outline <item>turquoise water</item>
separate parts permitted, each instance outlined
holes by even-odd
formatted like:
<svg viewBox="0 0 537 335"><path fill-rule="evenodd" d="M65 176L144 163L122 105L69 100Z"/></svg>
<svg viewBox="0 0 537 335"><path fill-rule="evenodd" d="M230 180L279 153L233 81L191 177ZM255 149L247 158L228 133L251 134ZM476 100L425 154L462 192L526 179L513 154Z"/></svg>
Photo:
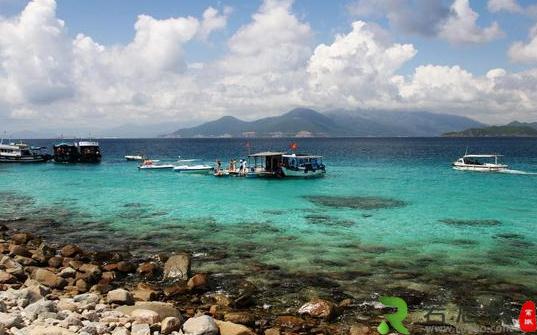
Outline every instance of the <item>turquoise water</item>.
<svg viewBox="0 0 537 335"><path fill-rule="evenodd" d="M101 140L104 158L101 165L67 165L53 164L0 166L0 194L2 219L14 227L34 230L54 241L75 241L84 245L106 248L125 248L140 254L163 250L169 251L185 249L196 253L197 267L215 272L248 273L263 272L264 280L273 276L322 276L334 281L347 293L367 295L391 287L417 287L433 294L459 293L528 296L537 292L537 248L534 243L537 220L537 174L489 174L453 171L449 165L469 147L472 152L498 152L506 155L505 161L514 169L526 172L537 172L537 139L305 139L299 141L300 150L324 155L328 172L325 178L306 180L277 180L234 178L217 178L207 175L186 175L169 171L138 171L136 163L123 161L123 155L142 151L156 159L198 158L206 162L222 159L243 157L247 152L244 140L164 140ZM285 149L291 140L282 139L251 140L251 150ZM33 141L37 145L51 145L54 141Z"/></svg>

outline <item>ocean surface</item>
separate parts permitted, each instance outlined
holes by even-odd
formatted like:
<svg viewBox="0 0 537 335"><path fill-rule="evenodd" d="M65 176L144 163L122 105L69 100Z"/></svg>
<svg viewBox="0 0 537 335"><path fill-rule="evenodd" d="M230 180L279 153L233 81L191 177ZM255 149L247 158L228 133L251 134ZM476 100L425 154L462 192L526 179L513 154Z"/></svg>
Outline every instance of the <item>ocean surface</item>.
<svg viewBox="0 0 537 335"><path fill-rule="evenodd" d="M245 274L262 284L277 286L274 282L296 278L288 288L298 285L318 287L364 297L391 289L412 290L445 299L472 297L501 297L515 301L537 293L537 247L534 242L537 223L537 139L354 138L350 139L249 139L249 149L244 139L104 139L100 141L104 159L100 165L68 165L51 163L30 165L0 165L0 219L15 227L34 231L53 241L72 241L95 248L122 249L141 255L162 251L188 250L195 254L194 267L217 273ZM196 159L211 164L217 159L245 158L249 151L286 150L294 140L298 143L299 151L323 155L328 174L323 178L303 180L292 179L216 178L211 175L189 175L170 171L138 171L136 162L125 162L123 155L142 152L154 159L173 162L179 159ZM494 174L454 171L450 164L468 149L472 153L501 153L513 172ZM51 147L55 140L32 140L31 144Z"/></svg>

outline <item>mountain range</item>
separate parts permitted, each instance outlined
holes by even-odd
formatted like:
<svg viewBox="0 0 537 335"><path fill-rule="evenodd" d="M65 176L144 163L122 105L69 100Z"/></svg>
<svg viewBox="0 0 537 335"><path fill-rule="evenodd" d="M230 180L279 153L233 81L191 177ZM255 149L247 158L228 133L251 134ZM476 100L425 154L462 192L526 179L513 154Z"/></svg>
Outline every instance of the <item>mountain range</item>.
<svg viewBox="0 0 537 335"><path fill-rule="evenodd" d="M506 125L475 128L471 128L460 131L450 132L443 134L443 136L450 137L537 137L537 122L529 123L515 121Z"/></svg>
<svg viewBox="0 0 537 335"><path fill-rule="evenodd" d="M367 111L348 111L340 110L322 113L306 108L296 108L280 116L263 118L253 121L244 121L231 116L225 116L219 119L204 123L196 127L184 128L171 133L162 135L162 137L180 137L184 138L201 137L341 137L362 137L367 136L386 137L395 136L420 137L439 136L447 132L457 131L463 129L484 127L484 124L466 117L444 114L421 112Z"/></svg>

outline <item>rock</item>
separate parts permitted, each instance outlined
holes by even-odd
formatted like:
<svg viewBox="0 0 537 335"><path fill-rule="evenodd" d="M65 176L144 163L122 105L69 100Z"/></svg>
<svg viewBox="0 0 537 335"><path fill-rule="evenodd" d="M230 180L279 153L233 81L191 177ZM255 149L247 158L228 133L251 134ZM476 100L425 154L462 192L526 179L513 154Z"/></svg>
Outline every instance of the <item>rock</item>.
<svg viewBox="0 0 537 335"><path fill-rule="evenodd" d="M272 328L265 330L264 335L279 335L281 334L279 328Z"/></svg>
<svg viewBox="0 0 537 335"><path fill-rule="evenodd" d="M101 273L102 273L99 267L99 266L92 264L82 264L78 269L83 275L78 274L78 278L86 280L88 282L95 282L101 277Z"/></svg>
<svg viewBox="0 0 537 335"><path fill-rule="evenodd" d="M3 312L7 312L7 307L5 303L6 302L4 302L0 300L0 312L5 313Z"/></svg>
<svg viewBox="0 0 537 335"><path fill-rule="evenodd" d="M157 323L161 320L158 313L154 311L145 309L134 309L136 310L132 311L131 315L135 320L138 323L146 323L152 325Z"/></svg>
<svg viewBox="0 0 537 335"><path fill-rule="evenodd" d="M189 319L183 324L182 329L179 334L184 335L219 335L219 329L214 319L210 316L202 315L204 316L194 317Z"/></svg>
<svg viewBox="0 0 537 335"><path fill-rule="evenodd" d="M38 301L31 304L24 308L22 315L26 318L32 321L36 319L40 315L46 313L53 312L57 312L57 308L53 301L43 299Z"/></svg>
<svg viewBox="0 0 537 335"><path fill-rule="evenodd" d="M21 245L11 245L9 248L10 254L12 255L16 255L26 257L31 257L32 255L28 250L27 248Z"/></svg>
<svg viewBox="0 0 537 335"><path fill-rule="evenodd" d="M173 255L167 260L164 266L164 279L173 279L188 280L189 278L191 266L191 259L190 255L185 253L180 253L182 254Z"/></svg>
<svg viewBox="0 0 537 335"><path fill-rule="evenodd" d="M14 258L14 260L21 264L25 266L31 266L36 264L36 262L33 258L17 255Z"/></svg>
<svg viewBox="0 0 537 335"><path fill-rule="evenodd" d="M251 313L247 312L228 312L224 314L224 320L233 323L241 324L251 326L253 326L255 322L254 316Z"/></svg>
<svg viewBox="0 0 537 335"><path fill-rule="evenodd" d="M36 302L42 299L52 291L47 287L39 284L39 283L32 280L26 280L28 281L24 284L28 286L28 287L19 290L19 299L24 300L29 304Z"/></svg>
<svg viewBox="0 0 537 335"><path fill-rule="evenodd" d="M112 335L129 335L131 334L130 331L123 327L116 327L112 333Z"/></svg>
<svg viewBox="0 0 537 335"><path fill-rule="evenodd" d="M127 305L131 305L133 302L133 298L132 294L128 291L120 288L121 289L116 289L109 292L108 291L107 297L107 301L110 303L114 303Z"/></svg>
<svg viewBox="0 0 537 335"><path fill-rule="evenodd" d="M61 255L65 257L73 257L81 253L82 251L78 246L71 244L67 244L69 245L65 245L60 251Z"/></svg>
<svg viewBox="0 0 537 335"><path fill-rule="evenodd" d="M102 273L100 283L105 284L107 284L113 282L116 278L116 273L113 271L107 271Z"/></svg>
<svg viewBox="0 0 537 335"><path fill-rule="evenodd" d="M150 276L155 274L155 273L158 269L158 265L153 262L146 262L142 263L138 266L137 271L140 274L146 276Z"/></svg>
<svg viewBox="0 0 537 335"><path fill-rule="evenodd" d="M63 261L63 259L62 257L54 256L48 260L48 265L53 268L58 268L62 265Z"/></svg>
<svg viewBox="0 0 537 335"><path fill-rule="evenodd" d="M293 316L279 316L275 321L275 325L285 328L297 329L302 328L306 325L305 321L301 318Z"/></svg>
<svg viewBox="0 0 537 335"><path fill-rule="evenodd" d="M151 335L150 326L147 324L133 324L131 330L131 335Z"/></svg>
<svg viewBox="0 0 537 335"><path fill-rule="evenodd" d="M0 271L0 284L11 284L17 282L16 277L11 274L4 271Z"/></svg>
<svg viewBox="0 0 537 335"><path fill-rule="evenodd" d="M96 305L99 301L100 300L100 296L94 293L84 293L86 294L82 294L76 295L73 299L73 301L78 304L79 309L83 310L84 309L94 309Z"/></svg>
<svg viewBox="0 0 537 335"><path fill-rule="evenodd" d="M63 269L58 275L63 278L74 278L76 275L76 270L70 267L67 267Z"/></svg>
<svg viewBox="0 0 537 335"><path fill-rule="evenodd" d="M148 285L147 284L140 283L137 287L133 292L134 298L137 300L147 301L151 301L157 299L158 295L159 292L153 289Z"/></svg>
<svg viewBox="0 0 537 335"><path fill-rule="evenodd" d="M184 282L176 282L172 284L164 287L163 291L165 296L170 297L183 294L187 292L188 288Z"/></svg>
<svg viewBox="0 0 537 335"><path fill-rule="evenodd" d="M334 304L328 301L321 299L316 299L305 304L298 310L298 314L306 314L316 318L320 318L328 320L334 315L335 309Z"/></svg>
<svg viewBox="0 0 537 335"><path fill-rule="evenodd" d="M70 298L61 298L57 303L56 308L57 306L57 310L62 311L73 311L71 312L77 311L78 307L74 300Z"/></svg>
<svg viewBox="0 0 537 335"><path fill-rule="evenodd" d="M48 270L39 268L35 271L33 275L33 278L40 283L46 286L53 288L61 288L65 286L66 285L66 281L52 272Z"/></svg>
<svg viewBox="0 0 537 335"><path fill-rule="evenodd" d="M161 320L165 319L167 317L176 317L181 319L181 316L178 310L171 303L157 302L136 302L134 306L120 306L115 310L123 313L130 316L132 312L137 309L143 309L150 310L156 312L159 316Z"/></svg>
<svg viewBox="0 0 537 335"><path fill-rule="evenodd" d="M165 335L172 333L174 331L179 331L180 329L181 323L181 319L176 317L167 317L162 320L161 325L161 333Z"/></svg>
<svg viewBox="0 0 537 335"><path fill-rule="evenodd" d="M75 335L75 333L69 330L60 327L54 326L34 326L29 329L25 332L22 334L33 335Z"/></svg>
<svg viewBox="0 0 537 335"><path fill-rule="evenodd" d="M89 288L88 289L88 285L85 280L81 279L78 279L75 284L76 288L79 291L77 292L83 293L87 292Z"/></svg>
<svg viewBox="0 0 537 335"><path fill-rule="evenodd" d="M129 335L131 334L129 330L124 327L116 327L112 333L112 335Z"/></svg>
<svg viewBox="0 0 537 335"><path fill-rule="evenodd" d="M220 335L255 335L255 333L251 330L245 326L237 324L231 322L227 322L216 320L216 323L219 329L220 333Z"/></svg>
<svg viewBox="0 0 537 335"><path fill-rule="evenodd" d="M117 263L117 270L120 272L127 273L131 273L135 271L136 269L136 265L130 262L125 261L121 261Z"/></svg>
<svg viewBox="0 0 537 335"><path fill-rule="evenodd" d="M207 274L201 273L195 275L189 279L187 284L188 288L192 290L195 289L202 289L207 287L208 283L208 278Z"/></svg>
<svg viewBox="0 0 537 335"><path fill-rule="evenodd" d="M32 238L33 240L33 235L29 233L23 232L19 233L16 233L11 236L11 241L16 244L21 245L21 244L25 244L31 240Z"/></svg>
<svg viewBox="0 0 537 335"><path fill-rule="evenodd" d="M0 322L4 327L8 329L13 327L20 328L23 324L23 320L20 314L18 313L0 313Z"/></svg>
<svg viewBox="0 0 537 335"><path fill-rule="evenodd" d="M367 326L359 324L355 325L352 325L349 331L349 335L367 335L375 333Z"/></svg>

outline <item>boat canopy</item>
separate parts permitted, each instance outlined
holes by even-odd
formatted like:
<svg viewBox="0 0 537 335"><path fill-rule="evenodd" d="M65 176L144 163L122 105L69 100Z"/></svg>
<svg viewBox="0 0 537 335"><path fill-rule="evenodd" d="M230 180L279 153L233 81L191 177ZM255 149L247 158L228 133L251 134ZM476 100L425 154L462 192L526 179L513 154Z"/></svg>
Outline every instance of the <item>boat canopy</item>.
<svg viewBox="0 0 537 335"><path fill-rule="evenodd" d="M285 152L259 152L261 153L257 153L249 155L248 157L264 157L277 156L281 156L285 154Z"/></svg>
<svg viewBox="0 0 537 335"><path fill-rule="evenodd" d="M283 157L289 157L304 158L319 159L323 157L319 155L318 155L300 154L284 154Z"/></svg>
<svg viewBox="0 0 537 335"><path fill-rule="evenodd" d="M468 158L492 158L501 157L504 155L488 154L479 154L475 155L466 155L463 157Z"/></svg>

